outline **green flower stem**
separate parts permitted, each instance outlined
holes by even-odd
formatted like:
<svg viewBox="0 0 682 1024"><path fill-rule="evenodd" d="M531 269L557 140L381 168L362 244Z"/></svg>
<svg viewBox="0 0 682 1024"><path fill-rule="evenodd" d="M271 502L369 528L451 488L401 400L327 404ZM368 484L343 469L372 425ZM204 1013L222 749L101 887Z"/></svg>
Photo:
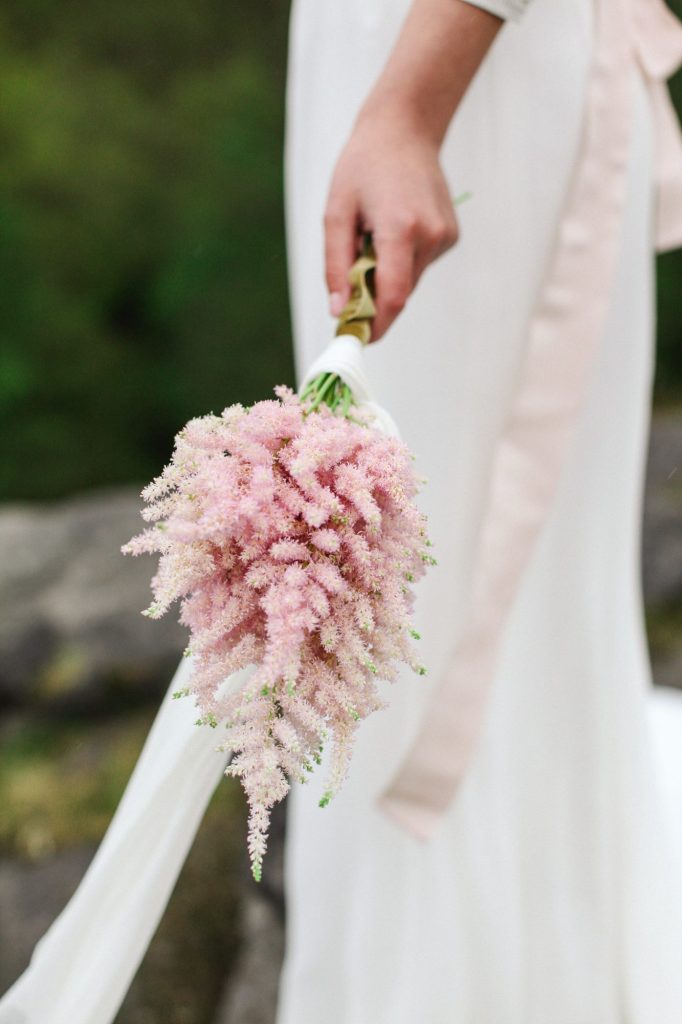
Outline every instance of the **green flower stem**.
<svg viewBox="0 0 682 1024"><path fill-rule="evenodd" d="M346 418L353 419L350 415L350 409L353 402L352 391L339 375L330 372L326 372L321 374L306 385L300 395L301 401L305 406L304 416L314 411L323 403L335 412L339 412Z"/></svg>

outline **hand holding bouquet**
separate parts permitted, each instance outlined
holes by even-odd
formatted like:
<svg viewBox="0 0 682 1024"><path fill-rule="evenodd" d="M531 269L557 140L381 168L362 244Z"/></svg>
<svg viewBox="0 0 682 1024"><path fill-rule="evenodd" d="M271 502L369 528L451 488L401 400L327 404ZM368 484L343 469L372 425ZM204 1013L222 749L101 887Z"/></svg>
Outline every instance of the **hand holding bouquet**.
<svg viewBox="0 0 682 1024"><path fill-rule="evenodd" d="M338 790L348 772L356 730L363 719L386 704L377 690L377 679L395 680L401 662L423 674L412 643L413 584L432 561L424 518L414 503L420 484L407 446L374 425L379 418L366 403L360 403L339 373L322 372L297 394L283 386L275 388L276 398L192 419L177 434L171 462L143 491L143 519L153 524L122 547L124 554L161 553L152 588L155 601L144 613L157 619L177 600L181 601L180 621L189 628L194 668L188 692L195 696L202 724L227 728L222 748L234 752L226 773L240 778L249 802L249 850L254 878L260 879L272 805L287 795L291 779L305 781L328 741L332 746L323 807ZM337 330L347 351L359 351L368 337L373 304L368 277L375 265L370 249L351 270L354 291ZM251 665L253 670L240 691L225 696L223 684L232 674Z"/></svg>

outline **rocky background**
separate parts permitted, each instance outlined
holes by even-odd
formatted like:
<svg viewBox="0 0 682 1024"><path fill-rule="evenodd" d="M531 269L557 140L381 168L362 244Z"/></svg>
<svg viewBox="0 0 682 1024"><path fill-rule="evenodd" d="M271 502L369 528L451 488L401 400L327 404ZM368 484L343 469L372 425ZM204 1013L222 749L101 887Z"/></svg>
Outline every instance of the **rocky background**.
<svg viewBox="0 0 682 1024"><path fill-rule="evenodd" d="M141 528L139 487L123 487L96 491L51 505L5 504L0 514L0 797L0 993L4 991L27 964L33 946L75 890L111 818L187 639L186 632L170 615L153 623L139 613L149 602L152 558L123 558L119 546ZM245 852L245 807L238 782L225 779L218 787L157 934L117 1019L120 1024L253 1024L272 1020L282 948L283 904L281 871L284 807L277 808L263 881L258 886L252 881Z"/></svg>
<svg viewBox="0 0 682 1024"><path fill-rule="evenodd" d="M96 490L55 504L7 504L0 512L0 709L0 991L24 968L34 944L73 892L107 826L184 645L185 632L170 615L153 623L139 613L149 602L150 558L122 558L118 547L140 528L138 487ZM272 1023L283 944L282 842L284 831L284 807L278 808L263 882L258 886L251 881L245 855L245 814L240 788L234 779L220 783L159 929L119 1015L117 1024L268 1024ZM656 681L667 686L682 686L682 413L659 411L654 420L647 478L643 557L649 635Z"/></svg>

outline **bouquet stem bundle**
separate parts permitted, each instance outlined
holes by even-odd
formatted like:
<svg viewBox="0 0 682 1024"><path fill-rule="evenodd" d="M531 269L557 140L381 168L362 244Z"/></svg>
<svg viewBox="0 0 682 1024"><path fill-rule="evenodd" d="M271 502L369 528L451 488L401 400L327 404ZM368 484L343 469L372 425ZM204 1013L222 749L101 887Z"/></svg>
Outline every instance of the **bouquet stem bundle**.
<svg viewBox="0 0 682 1024"><path fill-rule="evenodd" d="M171 463L143 491L143 518L153 525L121 547L124 554L160 553L158 569L151 582L155 600L145 613L157 619L177 600L181 602L180 621L189 628L194 670L188 690L198 702L199 723L226 730L221 748L234 752L226 773L240 778L249 802L249 849L254 879L260 880L272 806L287 794L292 780L306 781L330 740L331 748L322 807L335 795L347 774L358 723L386 704L377 687L377 679L396 680L400 663L424 674L412 642L418 636L411 625L415 582L432 562L425 520L414 502L420 486L411 454L403 442L374 428L366 412L356 405L350 388L337 373L322 373L297 395L284 386L275 388L276 399L259 402L247 410L239 405L189 421L176 437ZM374 312L366 276L374 261L366 252L338 333L367 334L367 310ZM247 667L251 673L237 693L225 694L225 680Z"/></svg>

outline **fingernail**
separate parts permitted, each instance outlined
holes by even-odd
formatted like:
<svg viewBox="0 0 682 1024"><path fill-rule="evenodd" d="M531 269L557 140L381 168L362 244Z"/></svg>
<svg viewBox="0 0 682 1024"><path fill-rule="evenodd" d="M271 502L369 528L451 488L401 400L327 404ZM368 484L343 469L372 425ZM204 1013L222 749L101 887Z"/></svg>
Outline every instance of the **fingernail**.
<svg viewBox="0 0 682 1024"><path fill-rule="evenodd" d="M341 293L336 292L332 292L329 297L330 311L332 316L337 317L341 312L344 305Z"/></svg>

